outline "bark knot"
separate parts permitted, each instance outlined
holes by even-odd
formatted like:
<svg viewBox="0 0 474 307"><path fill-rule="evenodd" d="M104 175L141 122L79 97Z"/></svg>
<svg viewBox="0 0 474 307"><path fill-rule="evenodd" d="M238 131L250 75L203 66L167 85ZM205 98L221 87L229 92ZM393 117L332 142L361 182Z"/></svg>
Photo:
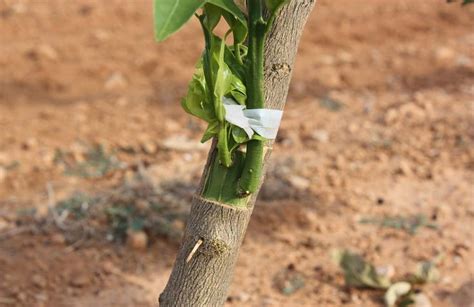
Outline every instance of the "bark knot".
<svg viewBox="0 0 474 307"><path fill-rule="evenodd" d="M204 242L200 249L198 250L201 254L214 258L214 257L218 257L223 255L230 251L230 248L228 244L222 240L218 239L212 239L210 240L204 240Z"/></svg>
<svg viewBox="0 0 474 307"><path fill-rule="evenodd" d="M280 79L287 78L291 73L292 68L291 67L288 63L276 63L272 65L270 70L268 73L268 75L270 75L272 79Z"/></svg>

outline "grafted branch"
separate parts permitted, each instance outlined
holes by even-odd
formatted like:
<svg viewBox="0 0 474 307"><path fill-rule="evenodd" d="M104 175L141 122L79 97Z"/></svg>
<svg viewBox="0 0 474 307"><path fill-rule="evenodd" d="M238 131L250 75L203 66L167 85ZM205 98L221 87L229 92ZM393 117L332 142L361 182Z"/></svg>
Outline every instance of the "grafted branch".
<svg viewBox="0 0 474 307"><path fill-rule="evenodd" d="M245 207L233 207L207 200L201 197L201 192L210 168L216 158L216 150L214 144L211 149L201 182L201 186L193 200L190 214L181 246L166 288L160 296L160 306L222 306L226 299L239 251L253 208L260 187L253 193ZM265 65L264 74L265 108L284 109L291 78L292 69L300 38L307 19L315 3L315 0L292 0L283 7L276 18L267 36L265 43ZM265 146L264 169L270 156L271 150L271 142L267 142ZM196 244L201 241L197 249Z"/></svg>

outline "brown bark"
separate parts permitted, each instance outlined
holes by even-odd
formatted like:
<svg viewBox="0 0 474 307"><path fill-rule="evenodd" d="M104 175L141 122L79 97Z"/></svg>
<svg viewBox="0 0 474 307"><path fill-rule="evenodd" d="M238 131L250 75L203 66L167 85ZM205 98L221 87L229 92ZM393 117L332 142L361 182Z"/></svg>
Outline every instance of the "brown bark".
<svg viewBox="0 0 474 307"><path fill-rule="evenodd" d="M234 269L238 254L253 208L257 196L256 192L251 198L246 208L237 208L209 201L200 197L201 191L210 166L216 155L213 145L201 182L201 186L193 200L190 214L181 246L166 288L160 296L160 306L181 306L185 307L206 306L222 306L226 299L228 289L231 283ZM265 48L265 108L283 109L286 101L294 61L300 37L307 19L315 3L315 0L292 0L283 7L267 37ZM271 150L271 144L268 144L264 162L266 166Z"/></svg>

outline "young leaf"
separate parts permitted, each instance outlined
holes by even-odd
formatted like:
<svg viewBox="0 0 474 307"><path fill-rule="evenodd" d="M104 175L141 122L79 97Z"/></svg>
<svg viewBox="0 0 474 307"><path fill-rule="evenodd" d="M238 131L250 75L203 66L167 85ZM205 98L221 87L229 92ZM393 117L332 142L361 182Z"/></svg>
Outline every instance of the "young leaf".
<svg viewBox="0 0 474 307"><path fill-rule="evenodd" d="M154 0L154 15L155 33L155 37L158 41L162 41L178 30L192 17L196 10L205 4L206 0Z"/></svg>
<svg viewBox="0 0 474 307"><path fill-rule="evenodd" d="M225 61L231 70L233 74L244 83L246 71L245 73L245 66L240 63L237 59L234 54L233 46L231 47L226 46L224 58ZM242 58L246 57L248 52L248 48L247 47L243 45L239 45L240 50Z"/></svg>
<svg viewBox="0 0 474 307"><path fill-rule="evenodd" d="M247 36L248 32L247 24L228 12L223 12L223 16L229 25L232 30L234 38L235 43L240 44L244 42Z"/></svg>
<svg viewBox="0 0 474 307"><path fill-rule="evenodd" d="M231 80L232 78L231 83L230 85L231 89L230 93L236 101L240 104L245 106L247 98L246 92L246 88L242 81L236 76L232 74Z"/></svg>
<svg viewBox="0 0 474 307"><path fill-rule="evenodd" d="M246 18L244 14L239 7L235 4L233 0L207 0L207 2L214 5L219 7L232 15L238 22L246 27L247 21L246 23Z"/></svg>
<svg viewBox="0 0 474 307"><path fill-rule="evenodd" d="M242 128L232 125L231 128L232 136L234 140L237 144L242 144L248 141L249 139L249 138L247 134Z"/></svg>
<svg viewBox="0 0 474 307"><path fill-rule="evenodd" d="M205 16L204 23L209 31L212 32L219 22L221 18L222 14L222 12L220 8L211 4L207 4L204 6Z"/></svg>
<svg viewBox="0 0 474 307"><path fill-rule="evenodd" d="M187 95L183 98L181 103L184 110L188 113L204 120L209 123L217 118L214 112L214 108L208 100L206 93L206 86L203 73L202 64L200 61L196 67L196 71L191 82L190 82Z"/></svg>
<svg viewBox="0 0 474 307"><path fill-rule="evenodd" d="M217 121L212 121L214 122L210 122L201 140L201 143L205 143L206 142L212 138L218 135L219 131L219 122Z"/></svg>
<svg viewBox="0 0 474 307"><path fill-rule="evenodd" d="M235 41L238 43L242 43L245 39L247 35L248 30L247 29L247 25L246 18L244 14L238 6L231 0L208 0L208 3L212 4L223 9L222 14L226 20L233 32Z"/></svg>
<svg viewBox="0 0 474 307"><path fill-rule="evenodd" d="M214 93L215 97L214 101L215 105L215 112L218 120L222 122L224 121L225 111L222 103L222 99L225 94L229 91L233 75L227 65L224 61L224 54L226 45L223 39L221 45L219 52L217 61L218 65L217 75L215 79Z"/></svg>

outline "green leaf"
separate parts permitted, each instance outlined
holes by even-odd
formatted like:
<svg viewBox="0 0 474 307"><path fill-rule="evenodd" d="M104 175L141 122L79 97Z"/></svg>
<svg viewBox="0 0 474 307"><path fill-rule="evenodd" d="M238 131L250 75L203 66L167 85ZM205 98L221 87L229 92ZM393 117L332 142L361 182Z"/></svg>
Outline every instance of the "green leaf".
<svg viewBox="0 0 474 307"><path fill-rule="evenodd" d="M206 2L216 6L230 13L235 16L235 18L241 19L243 23L244 22L246 21L245 16L238 6L235 4L233 0L206 0Z"/></svg>
<svg viewBox="0 0 474 307"><path fill-rule="evenodd" d="M244 65L240 64L234 55L233 46L229 46L225 45L224 48L224 57L223 61L226 66L223 68L230 69L231 73L233 74L240 80L244 83L243 81L245 77L245 69ZM217 74L217 68L219 67L220 53L222 44L222 40L217 36L214 35L212 39L213 43L211 52L213 60L212 72L215 77ZM240 45L243 58L247 55L248 50L246 46Z"/></svg>
<svg viewBox="0 0 474 307"><path fill-rule="evenodd" d="M249 140L248 136L244 130L242 128L232 125L231 130L232 128L232 136L234 140L237 144L242 144L248 141Z"/></svg>
<svg viewBox="0 0 474 307"><path fill-rule="evenodd" d="M267 141L267 139L261 136L256 133L252 136L252 140L256 140L260 141L264 142L262 141Z"/></svg>
<svg viewBox="0 0 474 307"><path fill-rule="evenodd" d="M215 106L215 111L217 118L220 122L224 121L225 112L222 101L223 96L229 91L232 80L232 74L226 63L224 61L224 54L226 45L224 40L222 40L218 56L217 63L218 67L217 74L215 79L214 92L215 97L214 102Z"/></svg>
<svg viewBox="0 0 474 307"><path fill-rule="evenodd" d="M247 51L245 47L239 44L245 40L247 33L247 23L246 16L232 0L202 0L191 9L188 1L177 1L170 7L171 1L163 0L155 0L155 10L157 38L162 40L181 27L191 16L197 8L204 6L204 13L199 16L206 39L206 51L197 66L186 96L182 101L183 108L189 113L208 122L208 126L201 141L204 142L214 137L218 139L217 143L219 162L224 166L229 168L232 164L232 153L241 142L245 142L248 138L243 138L240 132L233 132L230 124L225 121L225 111L222 100L224 96L232 96L235 100L244 105L247 99L246 90L244 83L245 69L241 58L245 56ZM225 40L213 35L212 31L217 25L223 15L234 34L234 48L239 48L239 57L226 45ZM178 20L173 20L173 16ZM158 25L161 20L162 24Z"/></svg>
<svg viewBox="0 0 474 307"><path fill-rule="evenodd" d="M229 67L231 69L232 73L236 75L236 77L243 81L244 79L245 81L245 66L240 63L239 63L234 54L233 46L231 47L227 47L225 51L224 59L226 63ZM243 45L239 45L239 46L241 50L241 55L243 58L247 55L248 51L247 47Z"/></svg>
<svg viewBox="0 0 474 307"><path fill-rule="evenodd" d="M244 14L239 7L235 4L233 0L207 0L206 2L214 5L219 7L224 10L230 13L243 24L246 24L246 18Z"/></svg>
<svg viewBox="0 0 474 307"><path fill-rule="evenodd" d="M209 123L207 128L201 140L201 143L205 143L206 142L212 138L218 135L219 131L219 123L218 121L214 121Z"/></svg>
<svg viewBox="0 0 474 307"><path fill-rule="evenodd" d="M410 283L406 282L397 282L390 286L386 292L384 296L385 303L387 307L394 307L399 299L400 298L406 295L410 292L411 288L411 287Z"/></svg>
<svg viewBox="0 0 474 307"><path fill-rule="evenodd" d="M218 7L211 4L207 4L204 6L205 16L204 23L209 31L212 32L219 22L221 18L222 14L222 10Z"/></svg>
<svg viewBox="0 0 474 307"><path fill-rule="evenodd" d="M389 287L391 283L388 278L379 274L374 266L366 261L363 257L346 250L342 251L338 250L333 253L333 258L339 265L344 272L345 280L347 286L360 287L366 287L378 289L385 289Z"/></svg>
<svg viewBox="0 0 474 307"><path fill-rule="evenodd" d="M232 74L232 79L230 85L231 89L230 93L233 97L239 104L244 105L246 104L247 97L246 92L246 88L242 81L236 76Z"/></svg>
<svg viewBox="0 0 474 307"><path fill-rule="evenodd" d="M243 65L239 64L232 51L225 43L225 42L216 36L214 36L213 39L215 45L212 51L212 66L215 83L214 88L214 93L217 100L221 103L223 95L231 94L237 102L244 105L247 98L245 85L243 80L245 73ZM245 47L243 50L246 51Z"/></svg>
<svg viewBox="0 0 474 307"><path fill-rule="evenodd" d="M222 101L224 96L231 96L244 106L247 98L246 92L246 88L243 82L227 63L231 63L237 67L239 67L229 47L218 36L213 36L213 45L211 51L211 63L210 67L212 76L211 80L214 80L214 91L209 93L209 88L206 84L203 65L204 61L204 55L200 60L196 66L196 71L189 86L188 93L182 101L182 105L185 111L208 122L208 126L200 142L205 142L214 137L218 138L219 159L223 165L228 166L232 164L232 152L242 143L248 141L248 137L243 138L240 131L236 132L237 128L224 121L225 111ZM209 97L209 94L213 96L214 104ZM219 116L217 112L221 112Z"/></svg>
<svg viewBox="0 0 474 307"><path fill-rule="evenodd" d="M436 266L437 261L436 260L434 261L425 261L418 263L416 271L414 275L415 282L423 284L425 283L436 282L440 279L440 273Z"/></svg>
<svg viewBox="0 0 474 307"><path fill-rule="evenodd" d="M206 0L154 0L154 15L155 33L155 37L158 41L162 41L180 29L193 15L197 10L205 4Z"/></svg>
<svg viewBox="0 0 474 307"><path fill-rule="evenodd" d="M231 0L207 0L207 3L212 4L212 5L221 9L219 16L222 15L231 28L234 35L234 40L238 43L242 43L245 39L248 33L246 17L238 6ZM218 15L215 12L214 15Z"/></svg>
<svg viewBox="0 0 474 307"><path fill-rule="evenodd" d="M232 28L233 32L235 27L240 33L239 34L244 36L240 42L242 42L245 38L247 34L247 22L246 17L239 7L235 4L233 0L208 0L207 2L214 5L219 7L225 11L224 16L229 25Z"/></svg>
<svg viewBox="0 0 474 307"><path fill-rule="evenodd" d="M191 82L190 82L187 95L183 98L181 103L184 110L188 113L204 120L208 122L215 120L216 116L214 112L214 108L208 100L206 93L206 85L203 71L201 62L200 61L196 67L196 71Z"/></svg>
<svg viewBox="0 0 474 307"><path fill-rule="evenodd" d="M246 38L248 33L248 29L247 24L244 19L243 23L242 20L227 12L224 12L223 15L224 18L230 27L233 33L235 43L240 44L244 42Z"/></svg>

